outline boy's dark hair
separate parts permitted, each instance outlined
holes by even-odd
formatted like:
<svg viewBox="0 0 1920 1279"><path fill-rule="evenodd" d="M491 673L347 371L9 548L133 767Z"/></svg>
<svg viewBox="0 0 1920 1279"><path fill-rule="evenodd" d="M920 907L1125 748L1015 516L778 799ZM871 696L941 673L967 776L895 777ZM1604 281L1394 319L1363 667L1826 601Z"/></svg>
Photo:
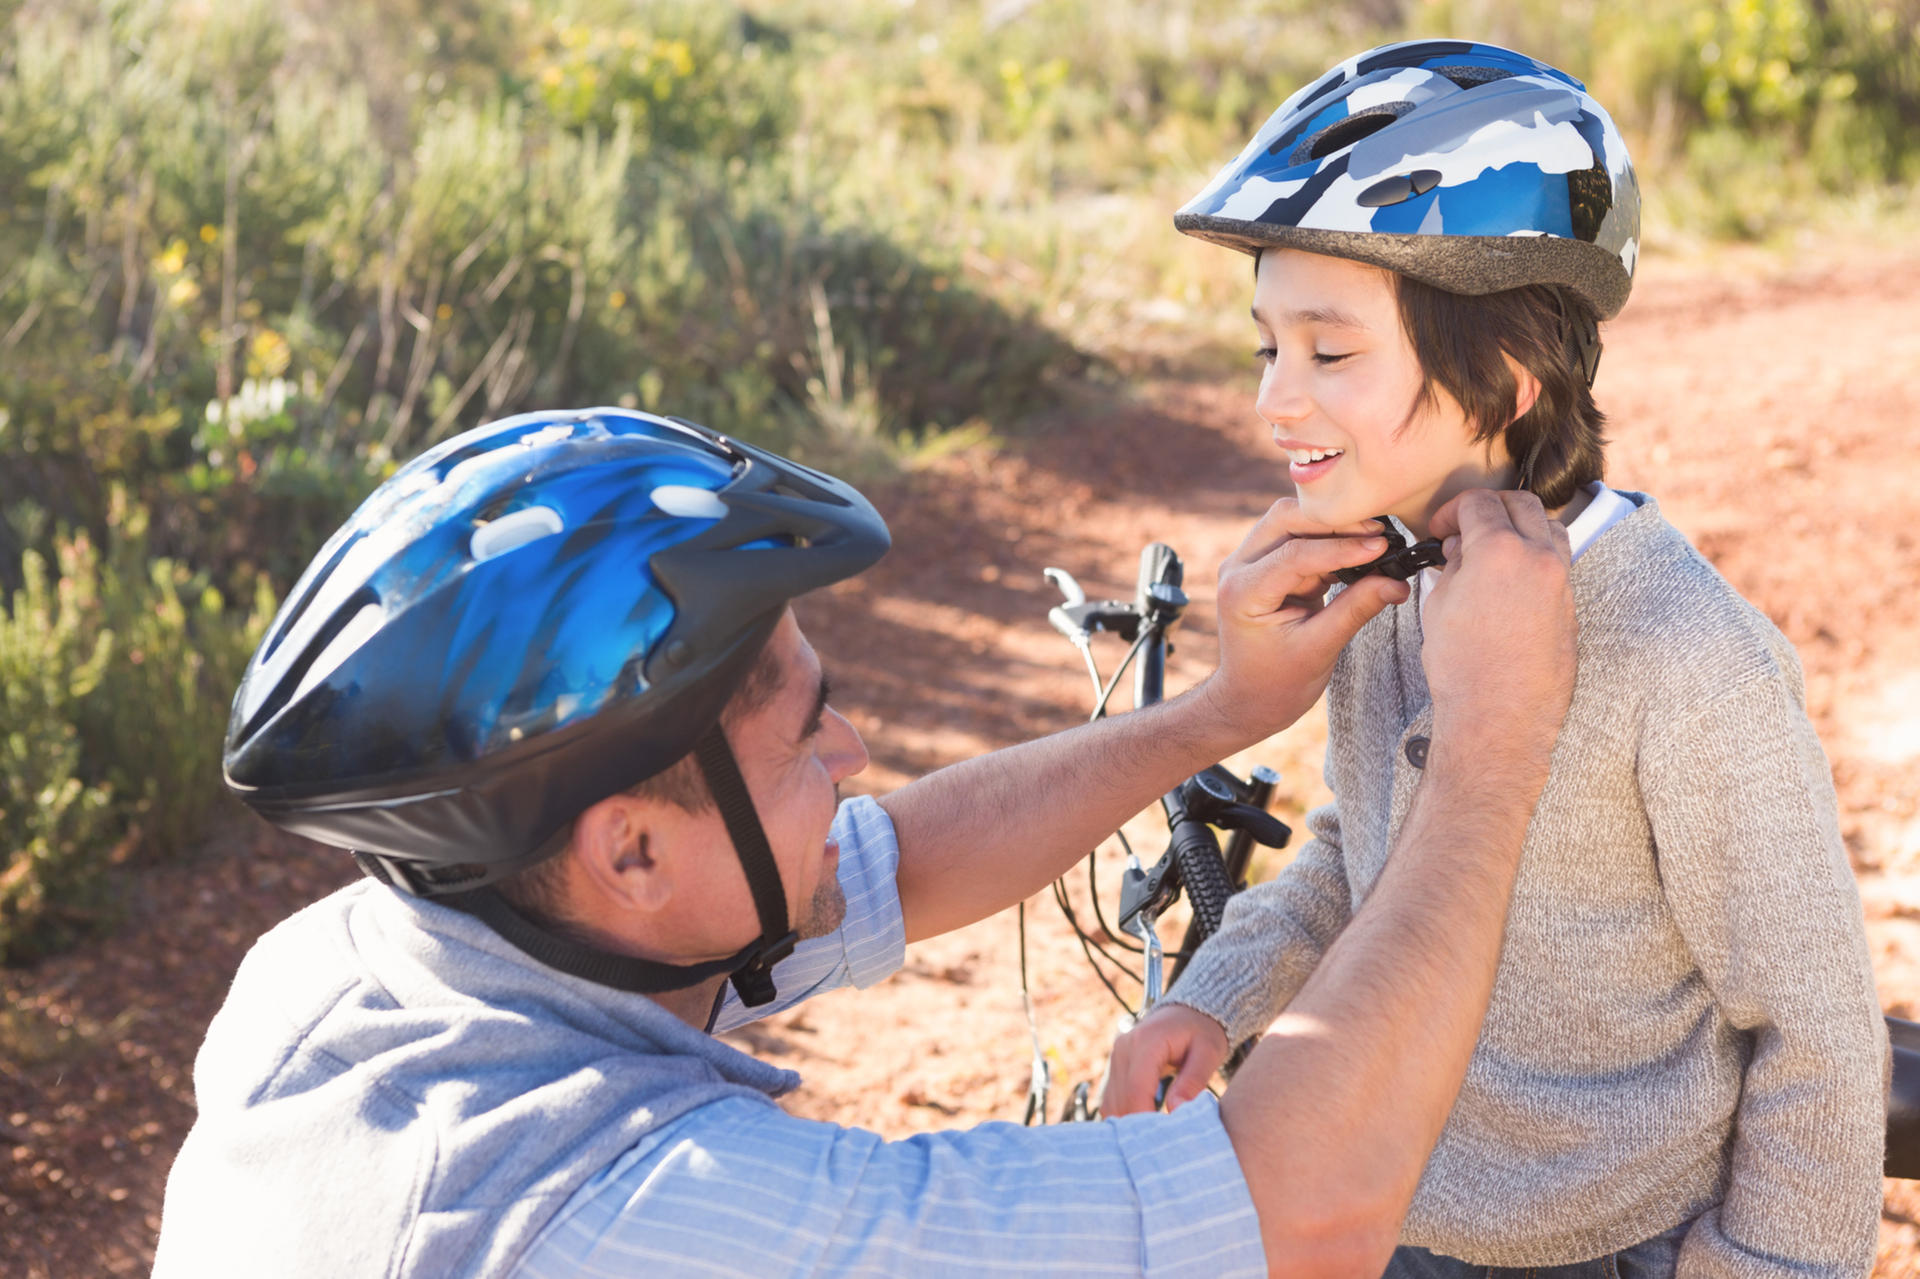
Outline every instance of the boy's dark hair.
<svg viewBox="0 0 1920 1279"><path fill-rule="evenodd" d="M1463 409L1479 440L1490 440L1504 431L1507 450L1519 471L1519 486L1534 492L1549 510L1566 505L1583 486L1604 477L1604 421L1566 335L1598 320L1592 306L1572 290L1539 284L1481 295L1457 295L1394 272L1401 320L1425 376L1419 402L1433 408L1435 386L1445 390ZM1509 356L1538 380L1541 389L1532 409L1515 421L1518 386L1502 354Z"/></svg>
<svg viewBox="0 0 1920 1279"><path fill-rule="evenodd" d="M564 852L550 856L496 883L493 887L519 914L550 930L584 943L592 943L564 914ZM714 799L694 755L689 753L661 772L644 779L622 793L629 796L661 802L695 814L714 808ZM721 724L730 726L765 706L782 687L782 669L770 645L765 645L722 711Z"/></svg>

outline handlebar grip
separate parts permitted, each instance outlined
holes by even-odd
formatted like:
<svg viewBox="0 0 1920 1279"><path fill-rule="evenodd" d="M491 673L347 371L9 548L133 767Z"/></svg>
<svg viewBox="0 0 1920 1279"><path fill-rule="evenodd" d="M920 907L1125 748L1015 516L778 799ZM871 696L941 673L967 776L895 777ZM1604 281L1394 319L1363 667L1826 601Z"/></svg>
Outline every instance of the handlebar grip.
<svg viewBox="0 0 1920 1279"><path fill-rule="evenodd" d="M1219 930L1227 902L1234 892L1217 840L1210 828L1193 818L1184 818L1176 823L1171 835L1171 852L1192 905L1193 921L1186 944L1191 948Z"/></svg>
<svg viewBox="0 0 1920 1279"><path fill-rule="evenodd" d="M1135 599L1143 607L1147 604L1150 587L1161 583L1178 587L1183 583L1183 566L1178 554L1165 543L1153 542L1142 549Z"/></svg>

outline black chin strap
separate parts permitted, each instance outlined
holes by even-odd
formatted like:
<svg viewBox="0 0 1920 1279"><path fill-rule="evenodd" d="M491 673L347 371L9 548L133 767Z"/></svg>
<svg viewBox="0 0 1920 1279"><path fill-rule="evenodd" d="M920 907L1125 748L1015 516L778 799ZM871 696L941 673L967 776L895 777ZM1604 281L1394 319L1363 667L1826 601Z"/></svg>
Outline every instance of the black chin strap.
<svg viewBox="0 0 1920 1279"><path fill-rule="evenodd" d="M791 953L798 939L789 922L781 876L755 809L722 729L717 723L699 739L693 751L730 836L753 897L762 935L733 956L692 965L676 965L606 952L551 933L520 915L491 887L434 898L481 920L508 942L545 965L582 979L633 993L651 994L683 989L720 974L728 974L743 1004L752 1008L772 1002L776 994L771 968Z"/></svg>
<svg viewBox="0 0 1920 1279"><path fill-rule="evenodd" d="M437 903L457 909L482 921L502 938L542 964L578 978L623 991L649 995L682 989L733 970L750 960L760 945L758 941L732 956L695 965L674 965L600 950L552 933L522 916L492 888L484 888L470 892L434 898Z"/></svg>
<svg viewBox="0 0 1920 1279"><path fill-rule="evenodd" d="M695 744L694 754L722 817L752 893L761 929L761 936L745 953L745 961L732 971L731 980L743 1004L752 1008L771 1002L776 994L771 968L793 951L798 938L789 921L781 876L753 804L720 724L716 722Z"/></svg>

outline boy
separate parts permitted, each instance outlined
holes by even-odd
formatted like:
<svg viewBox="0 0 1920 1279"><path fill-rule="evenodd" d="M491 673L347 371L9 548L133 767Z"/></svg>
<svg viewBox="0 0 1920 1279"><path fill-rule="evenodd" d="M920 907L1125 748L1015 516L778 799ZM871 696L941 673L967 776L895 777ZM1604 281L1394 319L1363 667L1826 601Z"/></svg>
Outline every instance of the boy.
<svg viewBox="0 0 1920 1279"><path fill-rule="evenodd" d="M1800 666L1788 642L1662 519L1653 499L1604 486L1602 420L1589 391L1599 354L1598 323L1625 304L1638 247L1638 191L1623 141L1607 115L1573 78L1514 52L1460 41L1387 45L1344 63L1285 103L1243 152L1175 220L1179 229L1256 254L1255 320L1266 365L1257 406L1286 454L1303 513L1331 523L1388 513L1420 539L1433 512L1465 487L1528 488L1568 526L1580 640L1576 693L1527 839L1493 1002L1460 1098L1414 1198L1390 1277L1465 1279L1510 1266L1560 1279L1695 1274L1859 1276L1872 1265L1877 1237L1887 1055L1856 890L1839 836L1829 769L1804 712ZM1228 1051L1277 1016L1372 886L1419 783L1432 726L1416 593L1360 631L1330 682L1327 779L1336 801L1308 818L1315 837L1277 879L1240 895L1163 1006L1116 1045L1105 1112L1148 1108L1159 1077L1174 1073L1170 1105L1197 1094Z"/></svg>

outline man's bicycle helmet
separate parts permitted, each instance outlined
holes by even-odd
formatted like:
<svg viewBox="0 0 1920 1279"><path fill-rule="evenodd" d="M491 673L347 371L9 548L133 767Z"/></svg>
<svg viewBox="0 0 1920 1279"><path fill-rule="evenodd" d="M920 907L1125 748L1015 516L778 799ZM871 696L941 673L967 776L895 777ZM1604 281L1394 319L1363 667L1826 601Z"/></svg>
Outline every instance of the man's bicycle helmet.
<svg viewBox="0 0 1920 1279"><path fill-rule="evenodd" d="M890 545L884 522L864 497L845 483L693 424L620 409L526 414L465 432L411 461L381 485L322 549L272 623L236 694L224 753L227 785L256 812L286 829L352 850L364 870L396 888L474 912L538 959L577 975L634 990L673 989L726 970L747 998L772 996L766 969L792 947L779 875L719 724L720 713L794 597L868 568ZM677 968L595 952L532 927L486 886L564 848L574 818L587 807L662 771L692 751L705 771L752 888L764 936L740 956L696 968Z"/></svg>
<svg viewBox="0 0 1920 1279"><path fill-rule="evenodd" d="M1603 319L1615 316L1627 299L1638 251L1640 202L1636 180L1621 133L1580 81L1546 64L1497 46L1451 39L1388 44L1345 61L1284 102L1241 153L1174 217L1179 231L1251 252L1267 247L1288 247L1367 262L1458 294L1482 294L1532 284L1563 285L1585 298Z"/></svg>

